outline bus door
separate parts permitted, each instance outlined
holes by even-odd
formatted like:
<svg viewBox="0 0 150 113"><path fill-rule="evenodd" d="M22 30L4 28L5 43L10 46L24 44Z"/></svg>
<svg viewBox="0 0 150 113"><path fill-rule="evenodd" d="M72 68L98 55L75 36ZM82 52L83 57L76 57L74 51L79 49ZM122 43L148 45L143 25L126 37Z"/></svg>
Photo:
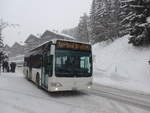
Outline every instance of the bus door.
<svg viewBox="0 0 150 113"><path fill-rule="evenodd" d="M32 56L30 56L29 59L29 68L28 77L26 77L30 80L32 80L32 62L31 62L32 60Z"/></svg>
<svg viewBox="0 0 150 113"><path fill-rule="evenodd" d="M51 53L49 52L47 52L43 54L43 66L42 75L43 73L42 78L42 85L46 88L48 88L48 77L51 77L52 75L52 69L53 65L52 67L53 62L52 64L53 60L52 62L53 56L49 54Z"/></svg>

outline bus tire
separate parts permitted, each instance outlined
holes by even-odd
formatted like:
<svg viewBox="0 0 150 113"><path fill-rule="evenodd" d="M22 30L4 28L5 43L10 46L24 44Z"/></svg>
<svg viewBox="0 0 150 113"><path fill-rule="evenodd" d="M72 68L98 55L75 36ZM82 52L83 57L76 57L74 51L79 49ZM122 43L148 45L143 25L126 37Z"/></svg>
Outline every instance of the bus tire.
<svg viewBox="0 0 150 113"><path fill-rule="evenodd" d="M40 76L38 72L36 75L36 83L38 88L40 88Z"/></svg>

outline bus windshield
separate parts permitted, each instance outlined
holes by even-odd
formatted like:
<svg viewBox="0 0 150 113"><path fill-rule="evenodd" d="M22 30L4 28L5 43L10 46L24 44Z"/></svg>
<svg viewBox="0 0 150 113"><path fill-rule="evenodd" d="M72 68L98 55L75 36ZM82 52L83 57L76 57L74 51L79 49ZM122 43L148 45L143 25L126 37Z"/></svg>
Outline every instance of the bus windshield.
<svg viewBox="0 0 150 113"><path fill-rule="evenodd" d="M88 77L92 76L92 57L91 52L87 51L81 51L65 50L56 50L56 54L55 67L55 73L57 77Z"/></svg>

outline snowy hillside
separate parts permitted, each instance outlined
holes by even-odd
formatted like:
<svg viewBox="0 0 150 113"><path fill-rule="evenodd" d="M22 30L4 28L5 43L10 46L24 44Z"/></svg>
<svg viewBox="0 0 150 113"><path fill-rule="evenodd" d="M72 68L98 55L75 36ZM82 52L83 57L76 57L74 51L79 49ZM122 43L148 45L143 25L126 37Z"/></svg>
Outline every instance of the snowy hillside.
<svg viewBox="0 0 150 113"><path fill-rule="evenodd" d="M128 36L125 36L125 37L118 39L112 43L110 44L101 43L93 45L93 53L95 57L94 60L94 68L95 82L99 82L98 83L107 85L111 86L115 86L119 88L124 88L132 90L136 90L140 91L149 92L150 94L150 87L149 89L150 83L150 66L148 63L148 62L150 59L150 47L145 48L141 47L139 48L135 47L130 44L128 44Z"/></svg>

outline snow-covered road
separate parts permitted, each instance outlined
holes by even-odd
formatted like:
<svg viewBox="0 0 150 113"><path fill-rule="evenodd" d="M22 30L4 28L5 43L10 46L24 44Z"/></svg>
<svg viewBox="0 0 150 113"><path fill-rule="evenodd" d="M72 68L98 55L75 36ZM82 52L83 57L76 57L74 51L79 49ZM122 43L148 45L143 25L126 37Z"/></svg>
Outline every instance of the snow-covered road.
<svg viewBox="0 0 150 113"><path fill-rule="evenodd" d="M103 97L112 99L116 101L119 101L123 103L127 103L141 108L144 109L146 109L150 111L150 94L147 94L142 92L131 90L133 91L124 89L119 89L115 87L110 86L106 86L101 84L94 83L91 91L90 89L89 92L94 94L95 95L99 96L103 96Z"/></svg>
<svg viewBox="0 0 150 113"><path fill-rule="evenodd" d="M117 101L113 100L113 99L101 97L100 95L95 95L89 92L89 93L85 91L81 92L69 92L53 93L49 93L40 89L39 89L32 83L26 80L20 72L16 72L18 73L2 73L0 76L0 113L150 113L150 111L146 110L133 106L130 104Z"/></svg>

